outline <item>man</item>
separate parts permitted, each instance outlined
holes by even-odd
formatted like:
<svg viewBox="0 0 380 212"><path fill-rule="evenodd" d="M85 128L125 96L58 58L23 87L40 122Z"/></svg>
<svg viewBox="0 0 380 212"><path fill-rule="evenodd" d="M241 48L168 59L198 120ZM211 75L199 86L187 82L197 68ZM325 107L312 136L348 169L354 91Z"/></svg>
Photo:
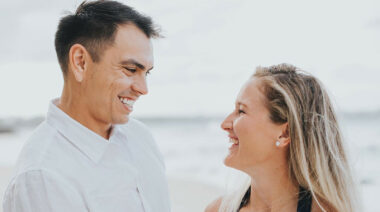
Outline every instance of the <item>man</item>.
<svg viewBox="0 0 380 212"><path fill-rule="evenodd" d="M146 76L153 67L153 58L151 38L160 36L150 18L140 14L130 7L114 1L82 2L74 14L61 18L55 38L55 47L64 78L64 87L61 97L52 101L45 121L34 132L23 148L18 161L15 174L6 190L3 204L4 212L45 212L49 211L76 212L86 211L95 212L116 212L121 211L140 212L163 212L170 211L167 184L165 177L163 160L150 133L142 123L128 118L133 109L133 105L141 95L147 94Z"/></svg>

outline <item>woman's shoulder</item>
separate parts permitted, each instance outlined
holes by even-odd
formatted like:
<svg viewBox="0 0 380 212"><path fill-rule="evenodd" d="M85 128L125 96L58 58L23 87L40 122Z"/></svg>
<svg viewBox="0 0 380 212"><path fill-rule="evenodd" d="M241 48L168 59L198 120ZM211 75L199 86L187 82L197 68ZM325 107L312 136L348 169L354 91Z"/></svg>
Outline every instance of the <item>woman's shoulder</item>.
<svg viewBox="0 0 380 212"><path fill-rule="evenodd" d="M319 200L319 204L314 200L316 199L313 199L311 212L322 212L326 211L331 212L337 212L337 210L332 207L331 206L328 202L323 200Z"/></svg>
<svg viewBox="0 0 380 212"><path fill-rule="evenodd" d="M222 197L220 197L216 199L212 202L206 207L205 212L218 212L220 206L222 201Z"/></svg>

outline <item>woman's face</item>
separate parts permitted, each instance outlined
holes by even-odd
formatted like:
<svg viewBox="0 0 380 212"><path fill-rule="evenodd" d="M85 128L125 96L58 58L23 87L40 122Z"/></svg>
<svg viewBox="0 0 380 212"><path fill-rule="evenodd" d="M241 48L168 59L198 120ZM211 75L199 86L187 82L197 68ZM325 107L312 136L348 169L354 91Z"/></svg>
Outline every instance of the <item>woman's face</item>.
<svg viewBox="0 0 380 212"><path fill-rule="evenodd" d="M232 145L229 149L229 153L225 159L224 163L227 166L244 171L250 170L259 166L271 164L271 159L275 156L278 149L275 144L281 135L283 130L283 125L273 123L270 119L269 112L265 105L266 98L260 89L261 84L259 79L255 78L251 78L241 89L236 100L235 109L232 113L228 115L221 125L222 129L228 132Z"/></svg>

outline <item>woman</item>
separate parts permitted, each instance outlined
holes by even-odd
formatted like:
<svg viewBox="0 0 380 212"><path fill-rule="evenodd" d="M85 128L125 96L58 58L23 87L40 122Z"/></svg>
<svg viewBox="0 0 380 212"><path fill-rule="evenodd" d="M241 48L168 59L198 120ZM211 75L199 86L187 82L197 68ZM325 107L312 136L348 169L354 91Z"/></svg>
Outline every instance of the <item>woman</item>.
<svg viewBox="0 0 380 212"><path fill-rule="evenodd" d="M207 207L206 212L245 212L249 211L312 212L322 211L345 212L351 212L355 211L354 185L334 110L325 89L316 78L290 65L283 64L266 68L258 67L255 73L243 87L237 97L235 109L223 122L221 127L228 132L232 144L228 155L224 160L225 165L245 172L250 178L250 183L240 191L217 199Z"/></svg>

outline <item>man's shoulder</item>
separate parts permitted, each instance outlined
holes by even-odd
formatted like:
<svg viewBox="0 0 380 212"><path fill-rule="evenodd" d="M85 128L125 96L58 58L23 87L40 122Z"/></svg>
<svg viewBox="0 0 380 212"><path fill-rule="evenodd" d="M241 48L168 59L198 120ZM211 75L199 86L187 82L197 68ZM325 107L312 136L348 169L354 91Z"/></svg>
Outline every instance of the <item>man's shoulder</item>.
<svg viewBox="0 0 380 212"><path fill-rule="evenodd" d="M45 120L39 124L32 132L29 137L26 141L26 143L31 142L37 142L42 140L46 140L50 139L54 137L58 134L58 131L53 127Z"/></svg>
<svg viewBox="0 0 380 212"><path fill-rule="evenodd" d="M18 157L17 166L17 172L24 172L25 170L34 169L38 170L42 165L45 157L50 154L46 154L51 150L51 145L58 136L58 132L48 124L44 121L32 132L30 136L25 142Z"/></svg>

